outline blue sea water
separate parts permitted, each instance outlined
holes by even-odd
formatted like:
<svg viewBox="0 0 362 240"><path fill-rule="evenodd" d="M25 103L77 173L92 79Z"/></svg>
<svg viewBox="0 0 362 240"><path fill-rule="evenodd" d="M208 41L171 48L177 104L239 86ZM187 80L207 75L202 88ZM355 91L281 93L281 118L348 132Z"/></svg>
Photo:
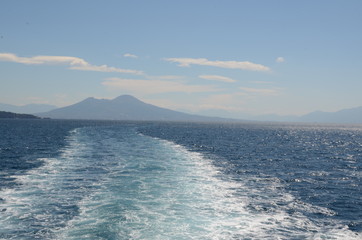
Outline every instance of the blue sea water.
<svg viewBox="0 0 362 240"><path fill-rule="evenodd" d="M254 124L233 124L169 123L33 120L0 120L0 239L362 239L362 126Z"/></svg>

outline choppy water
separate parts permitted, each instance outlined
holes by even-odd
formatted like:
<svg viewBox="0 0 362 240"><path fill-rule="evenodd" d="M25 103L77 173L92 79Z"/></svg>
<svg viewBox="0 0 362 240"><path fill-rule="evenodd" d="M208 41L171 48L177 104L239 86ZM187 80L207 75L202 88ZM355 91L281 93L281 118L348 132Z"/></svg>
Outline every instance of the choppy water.
<svg viewBox="0 0 362 240"><path fill-rule="evenodd" d="M0 239L362 239L362 189L361 185L362 141L362 127L243 124L204 124L58 121L44 120L1 120L0 128Z"/></svg>

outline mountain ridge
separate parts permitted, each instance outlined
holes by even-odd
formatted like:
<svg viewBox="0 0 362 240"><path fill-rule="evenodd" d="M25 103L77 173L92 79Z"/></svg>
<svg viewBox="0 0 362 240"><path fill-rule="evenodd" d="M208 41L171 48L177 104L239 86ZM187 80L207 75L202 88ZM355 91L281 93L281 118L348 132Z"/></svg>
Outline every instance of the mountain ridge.
<svg viewBox="0 0 362 240"><path fill-rule="evenodd" d="M4 111L16 113L25 114L34 114L49 111L58 108L57 106L46 104L28 104L20 106L10 104L0 103L0 111Z"/></svg>
<svg viewBox="0 0 362 240"><path fill-rule="evenodd" d="M334 112L329 112L317 111L301 116L286 116L272 115L250 116L243 119L239 119L227 117L213 117L194 114L181 112L160 107L144 102L131 95L121 95L113 99L97 99L93 97L89 97L77 103L64 107L53 109L49 111L37 112L30 113L43 118L68 119L110 120L125 120L148 121L205 121L214 122L218 121L235 122L255 121L284 122L327 123L358 124L362 124L362 106L348 109L344 109ZM10 112L30 114L27 111L8 111ZM15 106L8 104L0 104L0 110L3 111L2 106ZM55 107L51 105L45 105L45 107ZM28 104L27 106L31 106L35 104Z"/></svg>
<svg viewBox="0 0 362 240"><path fill-rule="evenodd" d="M64 107L56 109L43 113L37 114L37 116L58 119L72 119L95 120L125 120L148 121L231 121L230 119L213 117L209 117L184 113L160 107L146 103L130 95L122 95L112 99L98 99L91 97L85 99L77 103Z"/></svg>
<svg viewBox="0 0 362 240"><path fill-rule="evenodd" d="M316 111L302 116L298 119L304 122L318 122L335 123L333 122L342 123L352 123L350 124L358 123L362 123L362 106L358 107L346 109L344 109L334 112L330 112Z"/></svg>

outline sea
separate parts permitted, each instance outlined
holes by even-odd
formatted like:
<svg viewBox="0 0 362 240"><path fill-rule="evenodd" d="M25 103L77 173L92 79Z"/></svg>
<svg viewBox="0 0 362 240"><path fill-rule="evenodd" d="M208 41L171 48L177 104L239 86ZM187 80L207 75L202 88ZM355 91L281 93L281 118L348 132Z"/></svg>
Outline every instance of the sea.
<svg viewBox="0 0 362 240"><path fill-rule="evenodd" d="M72 239L76 240L117 239L121 240L136 239L204 240L219 239L242 240L265 239L362 239L362 125L345 125L253 123L203 123L102 121L38 120L15 119L11 120L0 120L0 239Z"/></svg>

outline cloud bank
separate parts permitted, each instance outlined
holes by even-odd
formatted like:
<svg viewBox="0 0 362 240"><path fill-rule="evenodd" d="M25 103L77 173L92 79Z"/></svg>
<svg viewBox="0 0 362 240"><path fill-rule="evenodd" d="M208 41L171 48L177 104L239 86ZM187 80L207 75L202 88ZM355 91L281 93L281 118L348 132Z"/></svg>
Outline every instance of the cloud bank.
<svg viewBox="0 0 362 240"><path fill-rule="evenodd" d="M110 72L114 72L131 74L142 75L143 73L142 71L125 69L122 69L114 67L110 67L106 65L93 65L81 58L69 56L44 56L24 57L20 57L14 54L10 53L0 53L0 61L14 62L23 64L34 65L66 65L70 68L68 69L87 71Z"/></svg>
<svg viewBox="0 0 362 240"><path fill-rule="evenodd" d="M237 69L255 71L269 71L270 69L269 67L259 64L254 63L247 61L239 62L241 61L211 61L205 58L167 58L164 60L171 62L177 63L182 67L188 67L191 65L200 65L218 67L222 68Z"/></svg>

